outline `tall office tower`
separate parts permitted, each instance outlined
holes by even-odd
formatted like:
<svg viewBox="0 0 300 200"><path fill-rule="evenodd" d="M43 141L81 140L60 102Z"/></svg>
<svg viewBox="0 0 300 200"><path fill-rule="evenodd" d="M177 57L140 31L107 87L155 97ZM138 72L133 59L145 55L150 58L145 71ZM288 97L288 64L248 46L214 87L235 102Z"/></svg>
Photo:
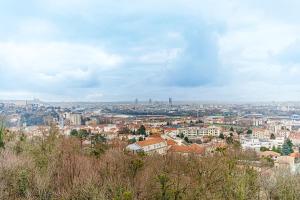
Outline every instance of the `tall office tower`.
<svg viewBox="0 0 300 200"><path fill-rule="evenodd" d="M172 98L170 96L169 101L169 105L172 105Z"/></svg>
<svg viewBox="0 0 300 200"><path fill-rule="evenodd" d="M136 98L135 100L135 104L138 104L138 99Z"/></svg>
<svg viewBox="0 0 300 200"><path fill-rule="evenodd" d="M82 121L81 120L81 114L76 113L72 113L70 116L70 119L71 125L80 126Z"/></svg>
<svg viewBox="0 0 300 200"><path fill-rule="evenodd" d="M152 99L150 98L149 100L149 104L152 104Z"/></svg>

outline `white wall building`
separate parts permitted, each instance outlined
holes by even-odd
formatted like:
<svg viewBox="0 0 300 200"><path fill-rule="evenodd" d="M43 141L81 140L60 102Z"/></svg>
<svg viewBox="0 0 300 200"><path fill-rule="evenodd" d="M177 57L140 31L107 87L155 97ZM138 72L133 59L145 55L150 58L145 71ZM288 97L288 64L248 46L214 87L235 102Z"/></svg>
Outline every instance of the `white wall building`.
<svg viewBox="0 0 300 200"><path fill-rule="evenodd" d="M267 139L249 138L241 138L240 141L241 144L243 149L254 149L258 151L259 151L261 147L266 147L264 148L272 149L273 147L277 148L278 147L282 147L283 144L285 139L284 137L277 137L277 138L273 140L274 139Z"/></svg>
<svg viewBox="0 0 300 200"><path fill-rule="evenodd" d="M179 134L183 134L188 137L190 138L194 138L206 136L219 136L221 132L221 128L216 126L210 126L206 128L204 127L195 127L179 128L178 131Z"/></svg>
<svg viewBox="0 0 300 200"><path fill-rule="evenodd" d="M168 149L167 141L160 137L156 138L150 138L143 141L140 141L133 144L128 145L126 148L126 149L135 153L142 152L149 154L157 153L160 154L166 154Z"/></svg>

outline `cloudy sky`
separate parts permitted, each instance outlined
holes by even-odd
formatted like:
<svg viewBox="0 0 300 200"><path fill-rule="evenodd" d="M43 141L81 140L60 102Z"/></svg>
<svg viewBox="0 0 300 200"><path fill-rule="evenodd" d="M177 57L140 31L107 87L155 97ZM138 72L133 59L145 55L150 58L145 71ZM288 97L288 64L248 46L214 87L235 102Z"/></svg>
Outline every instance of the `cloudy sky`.
<svg viewBox="0 0 300 200"><path fill-rule="evenodd" d="M116 101L140 99L167 100L169 96L176 100L213 100L236 101L271 101L300 100L300 0L283 1L277 0L133 0L0 0L0 99L26 99L37 98L50 101Z"/></svg>

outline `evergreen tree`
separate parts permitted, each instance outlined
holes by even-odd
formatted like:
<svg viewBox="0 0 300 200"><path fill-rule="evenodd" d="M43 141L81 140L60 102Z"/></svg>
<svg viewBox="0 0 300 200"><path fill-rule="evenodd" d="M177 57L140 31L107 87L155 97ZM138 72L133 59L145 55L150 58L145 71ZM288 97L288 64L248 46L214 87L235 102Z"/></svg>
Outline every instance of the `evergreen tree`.
<svg viewBox="0 0 300 200"><path fill-rule="evenodd" d="M95 144L99 144L106 143L106 139L104 135L100 134L97 134L93 136L92 135L91 140L92 144L97 145Z"/></svg>
<svg viewBox="0 0 300 200"><path fill-rule="evenodd" d="M293 144L292 143L288 138L284 143L282 147L282 154L284 155L288 155L292 153L293 153L292 145L293 147Z"/></svg>
<svg viewBox="0 0 300 200"><path fill-rule="evenodd" d="M139 129L137 131L138 134L141 135L146 135L146 129L144 125L141 125Z"/></svg>
<svg viewBox="0 0 300 200"><path fill-rule="evenodd" d="M219 137L220 139L224 139L225 138L223 133L220 133Z"/></svg>
<svg viewBox="0 0 300 200"><path fill-rule="evenodd" d="M97 134L91 137L92 148L91 149L91 154L97 157L98 157L105 152L106 148L107 150L106 140L105 136L101 134Z"/></svg>
<svg viewBox="0 0 300 200"><path fill-rule="evenodd" d="M189 137L184 137L184 141L188 143L190 143L189 139L187 138Z"/></svg>
<svg viewBox="0 0 300 200"><path fill-rule="evenodd" d="M78 132L78 137L83 140L84 139L89 135L88 131L84 129L80 129Z"/></svg>
<svg viewBox="0 0 300 200"><path fill-rule="evenodd" d="M289 147L292 149L293 145L292 141L289 139L286 140L286 141Z"/></svg>
<svg viewBox="0 0 300 200"><path fill-rule="evenodd" d="M133 135L136 135L136 131L134 129L132 132Z"/></svg>
<svg viewBox="0 0 300 200"><path fill-rule="evenodd" d="M73 129L70 133L71 136L77 137L78 135L78 131L75 129Z"/></svg>
<svg viewBox="0 0 300 200"><path fill-rule="evenodd" d="M233 144L234 141L232 137L231 136L226 138L226 143L229 144Z"/></svg>
<svg viewBox="0 0 300 200"><path fill-rule="evenodd" d="M133 139L129 139L128 142L129 144L133 144L133 143L137 142L135 138L131 138Z"/></svg>

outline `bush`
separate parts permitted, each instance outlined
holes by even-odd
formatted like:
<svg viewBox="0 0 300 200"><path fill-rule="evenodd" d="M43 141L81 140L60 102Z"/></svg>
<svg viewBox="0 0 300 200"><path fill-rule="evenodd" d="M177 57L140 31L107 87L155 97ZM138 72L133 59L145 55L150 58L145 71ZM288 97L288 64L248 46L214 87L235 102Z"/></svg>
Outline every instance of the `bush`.
<svg viewBox="0 0 300 200"><path fill-rule="evenodd" d="M26 196L29 185L28 175L29 177L29 175L27 171L25 170L21 170L18 175L17 182L17 192L20 197L24 197Z"/></svg>
<svg viewBox="0 0 300 200"><path fill-rule="evenodd" d="M269 149L265 147L260 147L260 151L265 152L263 151L268 151Z"/></svg>

